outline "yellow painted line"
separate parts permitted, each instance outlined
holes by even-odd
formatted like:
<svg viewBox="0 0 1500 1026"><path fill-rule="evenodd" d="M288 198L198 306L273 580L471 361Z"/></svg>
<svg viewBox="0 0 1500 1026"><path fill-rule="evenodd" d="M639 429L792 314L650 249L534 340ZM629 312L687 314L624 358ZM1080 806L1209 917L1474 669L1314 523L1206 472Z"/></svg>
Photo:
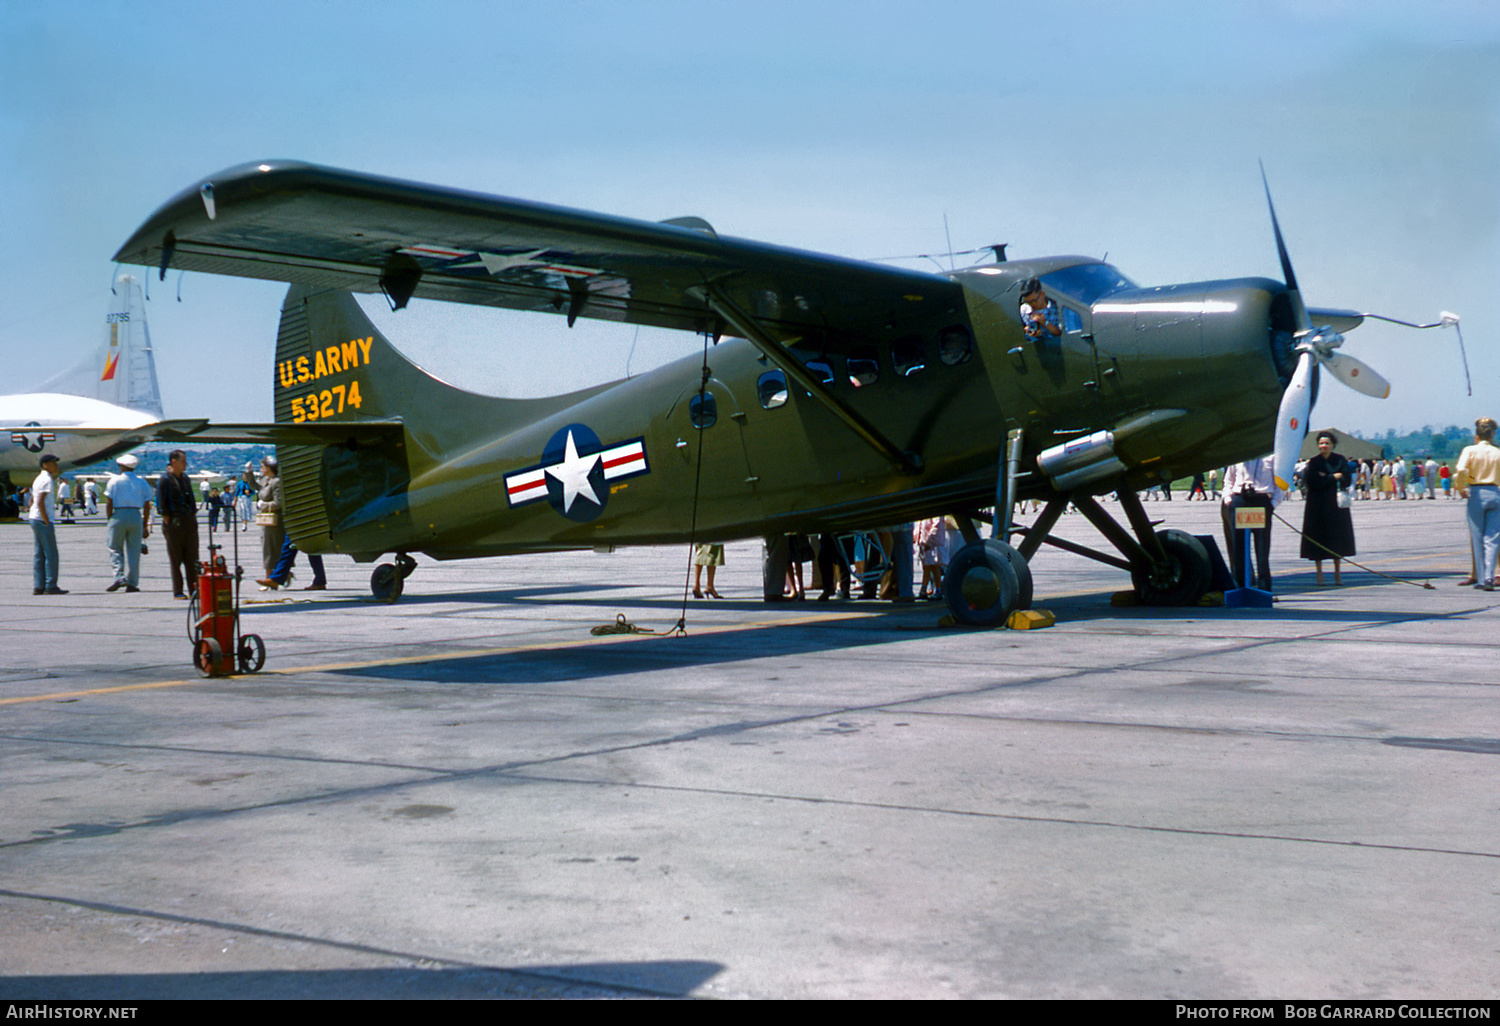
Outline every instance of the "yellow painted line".
<svg viewBox="0 0 1500 1026"><path fill-rule="evenodd" d="M1371 565L1388 565L1398 563L1405 563L1421 561L1431 561L1445 559L1457 559L1469 552L1456 550L1455 551L1403 557L1393 557L1376 560L1361 560ZM1349 562L1347 557L1344 562Z"/></svg>
<svg viewBox="0 0 1500 1026"><path fill-rule="evenodd" d="M181 680L117 686L44 695L0 699L0 706L33 702L54 701L119 692L166 688L200 682L206 678L198 678L194 680Z"/></svg>
<svg viewBox="0 0 1500 1026"><path fill-rule="evenodd" d="M0 699L0 706L29 703L50 702L123 692L160 689L234 678L245 679L266 674L289 675L303 673L327 672L475 658L543 650L613 644L632 641L673 637L670 632L651 634L630 634L595 636L580 639L545 641L527 644L412 656L285 668L265 669L254 675L237 674L219 678L196 678L118 686ZM791 618L693 628L689 636L696 636L824 622L861 619L879 615L874 612L853 611L820 613Z"/></svg>

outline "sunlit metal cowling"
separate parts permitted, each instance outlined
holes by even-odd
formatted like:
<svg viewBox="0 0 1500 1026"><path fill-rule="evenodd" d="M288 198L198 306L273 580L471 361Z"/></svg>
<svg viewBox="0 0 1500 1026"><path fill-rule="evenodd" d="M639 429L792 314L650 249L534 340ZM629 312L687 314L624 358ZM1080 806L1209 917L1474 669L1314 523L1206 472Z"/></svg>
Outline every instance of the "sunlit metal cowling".
<svg viewBox="0 0 1500 1026"><path fill-rule="evenodd" d="M1126 467L1114 454L1115 435L1110 431L1101 431L1074 439L1043 451L1037 457L1038 466L1052 481L1054 486L1062 491L1074 489L1124 473Z"/></svg>

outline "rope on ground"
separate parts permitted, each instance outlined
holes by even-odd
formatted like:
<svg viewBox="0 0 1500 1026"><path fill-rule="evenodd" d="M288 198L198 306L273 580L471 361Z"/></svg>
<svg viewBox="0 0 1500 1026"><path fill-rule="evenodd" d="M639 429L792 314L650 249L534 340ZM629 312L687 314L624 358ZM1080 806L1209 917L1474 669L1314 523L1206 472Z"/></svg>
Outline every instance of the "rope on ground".
<svg viewBox="0 0 1500 1026"><path fill-rule="evenodd" d="M642 627L626 619L625 614L617 614L616 623L596 626L591 629L591 634L598 636L620 634L656 634L655 629Z"/></svg>
<svg viewBox="0 0 1500 1026"><path fill-rule="evenodd" d="M1395 576L1371 569L1347 557L1339 555L1318 540L1309 538L1300 530L1284 518L1280 513L1273 510L1272 515L1300 537L1329 553L1329 558L1336 559L1372 574L1400 583L1418 587L1428 590L1437 590L1429 581L1416 581Z"/></svg>

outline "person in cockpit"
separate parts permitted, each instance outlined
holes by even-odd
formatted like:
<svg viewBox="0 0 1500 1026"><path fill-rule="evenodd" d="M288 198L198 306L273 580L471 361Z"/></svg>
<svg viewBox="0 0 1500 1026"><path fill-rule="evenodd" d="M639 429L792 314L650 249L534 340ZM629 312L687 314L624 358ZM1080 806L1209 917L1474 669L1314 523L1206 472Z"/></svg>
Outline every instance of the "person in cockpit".
<svg viewBox="0 0 1500 1026"><path fill-rule="evenodd" d="M1023 329L1028 340L1037 343L1045 342L1062 334L1057 304L1048 298L1038 279L1032 277L1022 287L1021 305L1019 309Z"/></svg>

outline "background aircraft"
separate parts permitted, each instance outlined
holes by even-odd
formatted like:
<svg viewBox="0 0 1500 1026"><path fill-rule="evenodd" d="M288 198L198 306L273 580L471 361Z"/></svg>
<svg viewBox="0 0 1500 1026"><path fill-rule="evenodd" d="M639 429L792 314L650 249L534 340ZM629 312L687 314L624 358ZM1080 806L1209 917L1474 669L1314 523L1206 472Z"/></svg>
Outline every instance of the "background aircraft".
<svg viewBox="0 0 1500 1026"><path fill-rule="evenodd" d="M1006 261L935 275L721 237L701 218L643 222L290 162L237 166L187 189L152 215L115 256L123 262L288 281L273 378L277 425L324 429L322 444L282 448L287 527L301 548L369 559L398 554L371 579L378 594L397 594L415 551L442 558L579 547L838 531L954 513L967 526L975 509L996 506L995 538L981 539L970 525L948 571L948 605L962 622L994 624L1030 602L1029 557L1046 541L1127 569L1143 602L1193 603L1209 585L1210 557L1194 537L1152 526L1134 491L1268 452L1281 419L1303 434L1320 366L1379 391L1379 375L1333 351L1363 315L1305 307L1278 226L1274 230L1286 282L1251 277L1142 289L1104 261L1079 256ZM381 291L397 311L414 296L679 329L704 335L703 354L630 379L547 399L505 401L448 387L399 357L347 293ZM1116 557L1047 537L1071 501L1121 553ZM1010 527L1008 510L1019 497L1043 497L1048 505L1029 527ZM1093 496L1118 491L1128 531Z"/></svg>
<svg viewBox="0 0 1500 1026"><path fill-rule="evenodd" d="M0 469L28 482L38 472L38 457L45 451L57 455L63 469L86 465L168 433L189 431L206 423L201 420L164 421L155 363L138 280L123 274L115 282L114 297L106 317L101 345L81 362L43 383L33 392L0 396Z"/></svg>

